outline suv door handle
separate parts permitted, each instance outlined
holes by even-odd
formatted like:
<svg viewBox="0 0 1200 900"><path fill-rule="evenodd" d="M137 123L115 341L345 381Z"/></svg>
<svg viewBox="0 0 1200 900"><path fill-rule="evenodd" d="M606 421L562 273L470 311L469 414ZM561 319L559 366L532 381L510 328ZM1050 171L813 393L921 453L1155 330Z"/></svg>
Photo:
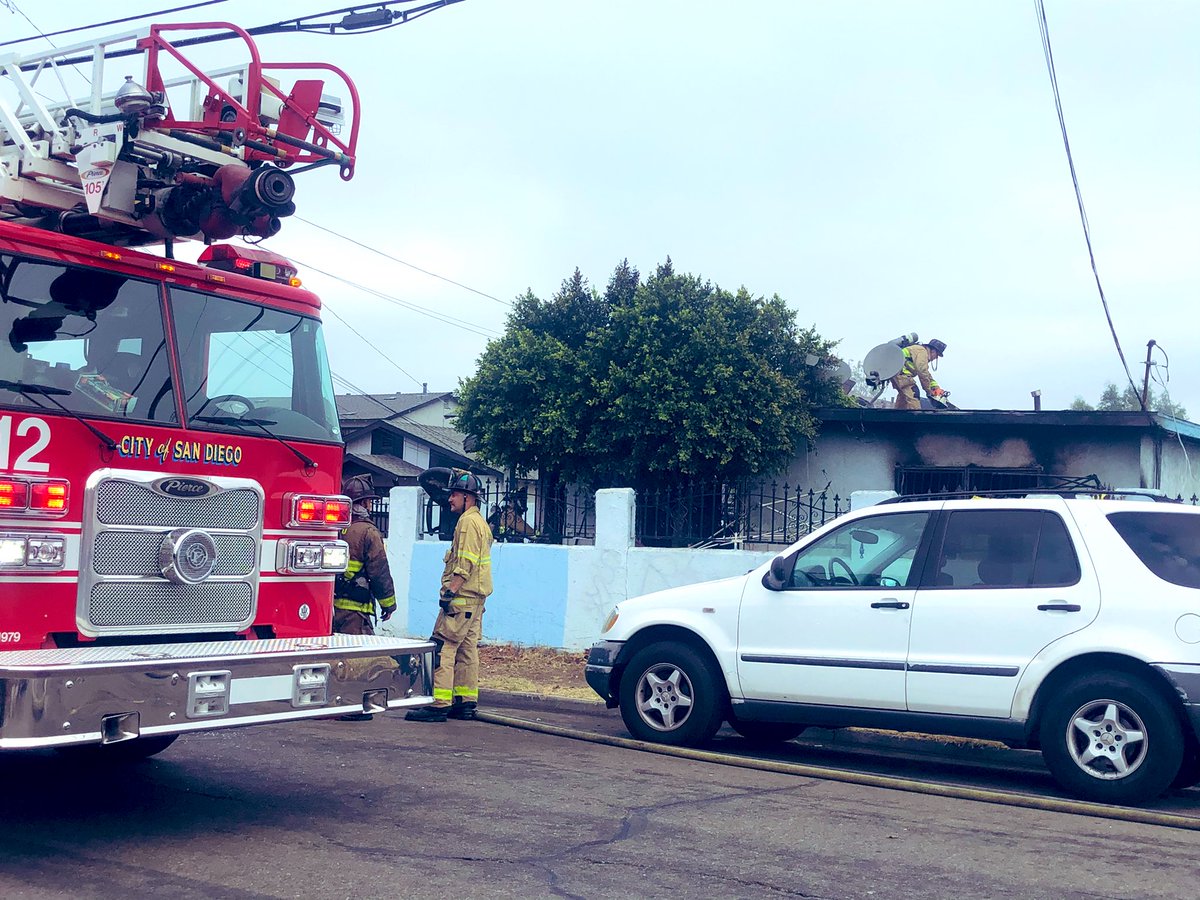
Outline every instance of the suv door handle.
<svg viewBox="0 0 1200 900"><path fill-rule="evenodd" d="M889 600L885 601L875 602L871 603L871 608L876 609L908 609L911 605L906 601Z"/></svg>
<svg viewBox="0 0 1200 900"><path fill-rule="evenodd" d="M1048 604L1038 604L1037 610L1041 611L1079 612L1082 608L1079 604L1059 603L1052 603Z"/></svg>

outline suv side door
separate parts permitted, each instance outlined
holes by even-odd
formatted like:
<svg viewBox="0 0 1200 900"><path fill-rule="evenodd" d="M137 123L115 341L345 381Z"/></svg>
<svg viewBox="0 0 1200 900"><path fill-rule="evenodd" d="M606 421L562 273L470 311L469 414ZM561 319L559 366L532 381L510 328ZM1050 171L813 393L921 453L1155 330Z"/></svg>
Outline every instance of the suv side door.
<svg viewBox="0 0 1200 900"><path fill-rule="evenodd" d="M1051 642L1089 625L1099 611L1099 588L1073 521L1053 500L1004 507L948 506L941 515L916 596L911 626L906 686L910 711L1008 718L1018 682L1029 661Z"/></svg>
<svg viewBox="0 0 1200 900"><path fill-rule="evenodd" d="M739 614L737 667L742 694L748 699L903 710L905 706L904 672L910 619L923 537L934 514L929 511L899 511L857 518L788 553L782 583L769 587L754 577L747 581Z"/></svg>

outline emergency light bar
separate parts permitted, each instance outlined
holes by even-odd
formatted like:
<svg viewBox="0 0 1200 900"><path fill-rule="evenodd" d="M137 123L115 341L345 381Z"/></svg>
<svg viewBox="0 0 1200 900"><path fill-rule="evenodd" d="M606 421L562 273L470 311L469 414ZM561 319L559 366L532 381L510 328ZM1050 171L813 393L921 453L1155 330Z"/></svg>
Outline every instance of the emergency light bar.
<svg viewBox="0 0 1200 900"><path fill-rule="evenodd" d="M68 511L69 483L61 480L29 480L6 477L0 479L0 514L17 514L33 516L62 516Z"/></svg>
<svg viewBox="0 0 1200 900"><path fill-rule="evenodd" d="M244 247L230 244L212 244L203 251L198 259L198 263L209 268L232 272L299 288L301 284L295 265L282 256L259 248Z"/></svg>

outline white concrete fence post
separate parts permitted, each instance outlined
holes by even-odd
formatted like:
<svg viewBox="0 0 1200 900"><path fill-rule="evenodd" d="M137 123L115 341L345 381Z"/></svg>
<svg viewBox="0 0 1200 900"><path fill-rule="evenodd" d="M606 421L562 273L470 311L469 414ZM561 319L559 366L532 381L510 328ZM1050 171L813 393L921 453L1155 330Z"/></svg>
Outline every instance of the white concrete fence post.
<svg viewBox="0 0 1200 900"><path fill-rule="evenodd" d="M421 488L414 486L399 486L391 489L389 496L389 518L386 544L390 569L394 580L398 608L396 614L386 623L380 623L377 629L380 633L405 636L409 615L409 592L415 543L421 539L421 516L424 494Z"/></svg>

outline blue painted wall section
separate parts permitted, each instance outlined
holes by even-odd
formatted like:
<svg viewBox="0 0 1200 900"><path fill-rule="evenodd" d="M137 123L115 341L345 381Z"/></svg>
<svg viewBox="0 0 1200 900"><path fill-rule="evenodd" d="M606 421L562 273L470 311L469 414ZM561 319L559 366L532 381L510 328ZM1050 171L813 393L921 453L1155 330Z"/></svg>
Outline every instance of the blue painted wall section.
<svg viewBox="0 0 1200 900"><path fill-rule="evenodd" d="M568 548L550 545L509 545L498 543L492 546L492 568L494 592L487 602L484 623L484 641L555 647L563 646L567 606ZM412 635L429 635L438 614L437 596L443 565L443 556L449 544L445 542L421 541L413 545L407 629Z"/></svg>

